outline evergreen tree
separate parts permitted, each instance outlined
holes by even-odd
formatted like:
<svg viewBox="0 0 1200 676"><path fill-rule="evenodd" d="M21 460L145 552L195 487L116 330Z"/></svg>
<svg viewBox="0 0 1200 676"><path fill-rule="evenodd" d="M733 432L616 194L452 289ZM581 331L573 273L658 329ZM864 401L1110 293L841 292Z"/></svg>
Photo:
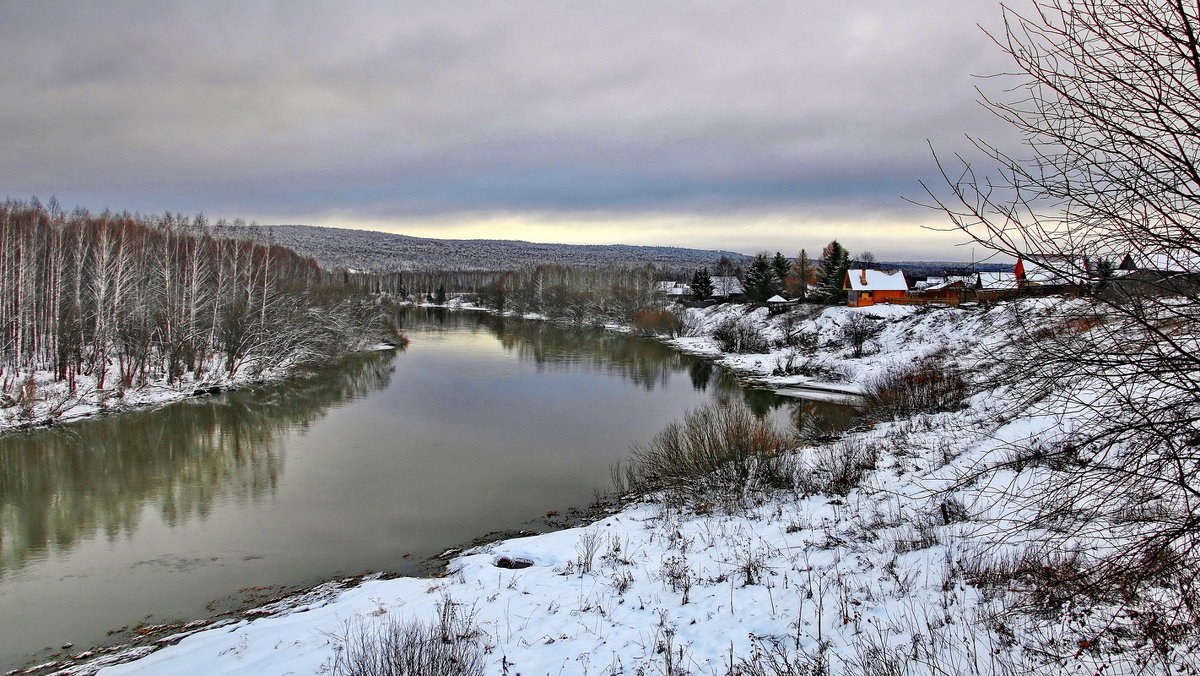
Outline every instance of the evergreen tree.
<svg viewBox="0 0 1200 676"><path fill-rule="evenodd" d="M693 297L698 300L703 300L712 297L714 289L712 281L707 268L700 268L693 274L690 285Z"/></svg>
<svg viewBox="0 0 1200 676"><path fill-rule="evenodd" d="M817 283L819 287L820 300L826 303L835 304L844 301L843 283L850 265L850 259L849 252L835 240L825 246L822 252L821 260L817 269Z"/></svg>
<svg viewBox="0 0 1200 676"><path fill-rule="evenodd" d="M776 276L772 263L766 254L759 253L755 258L746 272L745 285L747 299L753 302L764 302L769 298L779 292L780 281Z"/></svg>
<svg viewBox="0 0 1200 676"><path fill-rule="evenodd" d="M814 269L805 249L801 249L795 261L791 266L785 280L786 289L792 298L805 302L808 298L808 287L814 280Z"/></svg>
<svg viewBox="0 0 1200 676"><path fill-rule="evenodd" d="M777 251L772 260L772 266L778 284L778 288L780 292L784 290L784 283L788 275L790 269L790 265L787 259L782 253Z"/></svg>

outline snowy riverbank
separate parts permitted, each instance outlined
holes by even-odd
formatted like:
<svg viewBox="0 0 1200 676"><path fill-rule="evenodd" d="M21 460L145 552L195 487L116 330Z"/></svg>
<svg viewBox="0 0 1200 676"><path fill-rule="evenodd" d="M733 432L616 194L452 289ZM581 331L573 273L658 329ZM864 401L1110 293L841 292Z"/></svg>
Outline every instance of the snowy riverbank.
<svg viewBox="0 0 1200 676"><path fill-rule="evenodd" d="M93 416L119 413L160 406L191 397L213 394L228 390L280 381L300 376L303 372L288 363L257 369L250 364L231 375L215 358L211 367L202 370L207 376L198 379L189 371L171 383L165 378L152 378L135 386L125 387L111 385L121 381L117 365L110 365L104 379L105 387L99 387L100 379L95 375L80 374L75 377L75 386L73 392L65 381L56 380L52 371L40 371L11 377L17 397L5 395L0 407L0 433L69 422ZM393 349L391 345L365 344L356 351L369 351Z"/></svg>
<svg viewBox="0 0 1200 676"><path fill-rule="evenodd" d="M1038 604L1018 575L1003 584L979 584L1038 543L1003 537L1002 524L1023 510L1022 489L1035 485L1044 468L1015 469L970 482L972 473L1022 440L1045 437L1073 423L1069 412L1018 411L1006 389L977 385L961 410L910 415L797 451L797 471L824 472L849 455L874 458L855 485L843 492L749 491L739 508L676 510L652 499L635 501L617 513L585 527L488 544L455 558L442 578L373 579L345 591L333 584L287 603L103 658L110 663L100 674L304 674L334 671L359 638L395 624L418 623L482 661L484 674L840 674L1141 673L1152 648L1161 664L1192 664L1182 642L1165 652L1138 639L1146 614L1131 600L1093 601L1087 608ZM679 348L709 356L777 388L811 383L854 389L883 374L936 358L940 368L969 373L988 371L990 356L1014 340L1014 313L1039 313L1045 299L985 308L828 308L775 317L733 305L688 312L685 334L672 340ZM732 321L778 345L760 354L722 352L715 329ZM857 347L844 330L857 316L869 319L871 336ZM81 660L61 673L94 673L102 664Z"/></svg>

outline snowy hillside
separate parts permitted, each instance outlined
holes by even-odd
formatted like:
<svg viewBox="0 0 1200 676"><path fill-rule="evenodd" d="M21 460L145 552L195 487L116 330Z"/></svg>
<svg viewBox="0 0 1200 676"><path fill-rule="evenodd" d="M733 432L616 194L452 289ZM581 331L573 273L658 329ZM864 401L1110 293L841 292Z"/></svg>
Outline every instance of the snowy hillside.
<svg viewBox="0 0 1200 676"><path fill-rule="evenodd" d="M691 270L705 266L713 267L725 255L737 266L750 258L734 252L659 246L547 244L510 240L460 240L423 238L382 232L300 225L258 226L276 242L319 261L326 268L342 267L383 272L414 270L510 270L539 264L560 264L583 268L616 265L653 264L670 269Z"/></svg>

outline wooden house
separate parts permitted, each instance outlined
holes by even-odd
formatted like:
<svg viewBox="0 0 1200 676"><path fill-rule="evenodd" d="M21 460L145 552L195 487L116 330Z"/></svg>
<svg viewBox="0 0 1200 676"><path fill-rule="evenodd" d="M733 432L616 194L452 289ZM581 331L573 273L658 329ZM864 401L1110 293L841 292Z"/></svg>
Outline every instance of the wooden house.
<svg viewBox="0 0 1200 676"><path fill-rule="evenodd" d="M977 300L985 301L1016 297L1021 287L1018 275L1020 268L1020 261L1015 271L989 271L976 273L973 286Z"/></svg>
<svg viewBox="0 0 1200 676"><path fill-rule="evenodd" d="M971 276L963 276L931 277L916 285L916 289L911 295L923 302L954 304L961 302L966 298L969 291L974 288L975 277Z"/></svg>
<svg viewBox="0 0 1200 676"><path fill-rule="evenodd" d="M1194 295L1200 291L1200 257L1188 251L1181 250L1158 254L1136 253L1127 254L1112 272L1111 283L1102 287L1103 293L1116 293L1123 296L1152 295Z"/></svg>
<svg viewBox="0 0 1200 676"><path fill-rule="evenodd" d="M890 272L868 269L850 269L844 279L843 288L847 293L847 306L858 307L890 302L903 302L907 299L908 287L903 271Z"/></svg>
<svg viewBox="0 0 1200 676"><path fill-rule="evenodd" d="M1162 274L1191 274L1200 273L1200 256L1182 250L1173 252L1156 254L1134 253L1126 254L1116 267L1116 271L1127 272L1150 272Z"/></svg>
<svg viewBox="0 0 1200 676"><path fill-rule="evenodd" d="M745 290L743 284L737 277L731 276L711 276L713 288L712 298L734 301L743 299L745 296Z"/></svg>
<svg viewBox="0 0 1200 676"><path fill-rule="evenodd" d="M655 283L655 294L665 298L670 301L682 302L691 300L693 294L690 285L679 282L671 281L660 281Z"/></svg>

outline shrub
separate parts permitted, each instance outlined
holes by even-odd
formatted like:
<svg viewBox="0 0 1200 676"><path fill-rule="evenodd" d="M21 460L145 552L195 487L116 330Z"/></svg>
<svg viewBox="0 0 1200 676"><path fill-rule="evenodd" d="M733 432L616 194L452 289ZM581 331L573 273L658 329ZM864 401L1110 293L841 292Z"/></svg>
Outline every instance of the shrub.
<svg viewBox="0 0 1200 676"><path fill-rule="evenodd" d="M809 462L805 463L797 479L798 488L809 494L845 495L859 485L868 471L874 470L877 466L879 455L879 448L874 444L868 443L857 437L850 437L836 444L819 448Z"/></svg>
<svg viewBox="0 0 1200 676"><path fill-rule="evenodd" d="M476 676L484 672L483 648L478 643L479 633L472 616L461 613L450 599L446 597L439 605L438 618L429 622L413 621L403 622L397 619L374 623L360 619L346 624L345 633L340 638L329 672L335 676Z"/></svg>
<svg viewBox="0 0 1200 676"><path fill-rule="evenodd" d="M633 313L631 317L634 328L640 332L658 334L664 334L672 337L678 334L682 327L681 319L669 310L641 310Z"/></svg>
<svg viewBox="0 0 1200 676"><path fill-rule="evenodd" d="M622 476L618 477L618 486L643 494L664 490L672 499L682 502L697 500L728 499L742 496L755 486L792 486L789 439L767 421L755 417L747 407L736 405L727 407L707 406L688 412L682 420L673 422L644 446L635 446Z"/></svg>
<svg viewBox="0 0 1200 676"><path fill-rule="evenodd" d="M889 371L868 382L864 389L865 407L879 415L900 417L922 412L951 411L959 409L969 393L967 384L958 372L945 368L938 358L917 363L912 369Z"/></svg>
<svg viewBox="0 0 1200 676"><path fill-rule="evenodd" d="M867 352L866 347L868 342L877 336L882 332L883 326L877 320L861 314L855 314L850 316L846 323L841 327L841 337L844 344L851 348L853 358L862 358Z"/></svg>
<svg viewBox="0 0 1200 676"><path fill-rule="evenodd" d="M716 327L712 337L723 352L743 353L765 353L771 349L771 344L759 331L753 323L733 318L729 318Z"/></svg>

